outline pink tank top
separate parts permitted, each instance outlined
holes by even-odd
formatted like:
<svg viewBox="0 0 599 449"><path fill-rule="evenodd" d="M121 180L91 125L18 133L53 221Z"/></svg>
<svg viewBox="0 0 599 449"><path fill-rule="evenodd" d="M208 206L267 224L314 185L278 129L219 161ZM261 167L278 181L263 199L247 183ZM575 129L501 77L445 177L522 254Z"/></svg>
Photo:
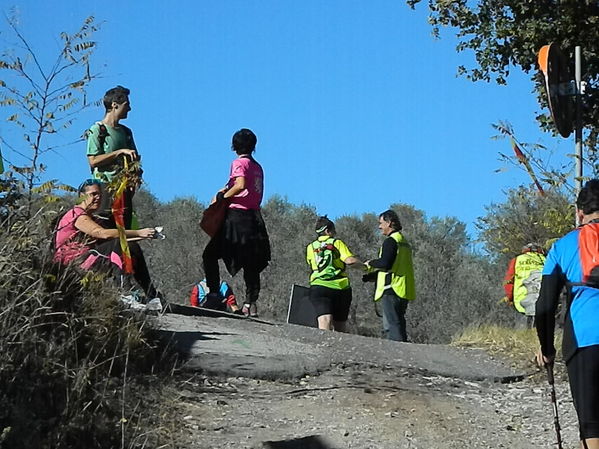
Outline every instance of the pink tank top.
<svg viewBox="0 0 599 449"><path fill-rule="evenodd" d="M74 259L86 253L90 249L84 244L74 239L80 232L75 226L76 219L86 214L86 210L79 206L75 207L66 212L64 216L60 220L56 232L54 261L59 263L66 264L70 262Z"/></svg>

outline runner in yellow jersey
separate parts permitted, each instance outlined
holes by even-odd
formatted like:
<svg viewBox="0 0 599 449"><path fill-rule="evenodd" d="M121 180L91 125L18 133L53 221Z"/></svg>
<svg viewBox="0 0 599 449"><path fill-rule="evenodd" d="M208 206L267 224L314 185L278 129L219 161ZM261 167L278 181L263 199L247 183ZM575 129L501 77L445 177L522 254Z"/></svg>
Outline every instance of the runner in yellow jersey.
<svg viewBox="0 0 599 449"><path fill-rule="evenodd" d="M310 299L317 313L319 329L347 332L346 325L352 298L352 292L349 279L345 271L346 265L361 264L360 260L353 255L345 243L336 237L335 225L326 215L318 218L315 228L318 238L307 246L306 253L306 259L311 271L310 280Z"/></svg>

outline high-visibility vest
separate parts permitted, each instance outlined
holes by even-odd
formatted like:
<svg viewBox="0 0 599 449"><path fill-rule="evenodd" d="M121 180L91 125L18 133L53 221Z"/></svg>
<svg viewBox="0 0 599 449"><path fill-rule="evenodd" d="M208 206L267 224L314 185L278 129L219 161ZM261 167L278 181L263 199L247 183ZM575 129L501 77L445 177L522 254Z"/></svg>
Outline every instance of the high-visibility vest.
<svg viewBox="0 0 599 449"><path fill-rule="evenodd" d="M396 231L388 236L396 241L397 245L397 253L390 271L379 271L377 275L376 288L374 301L379 301L387 289L392 289L397 296L410 300L415 299L415 286L411 247L400 232ZM379 253L379 258L382 253L382 247Z"/></svg>
<svg viewBox="0 0 599 449"><path fill-rule="evenodd" d="M518 312L528 315L534 315L534 309L539 294L543 267L546 259L543 254L532 251L517 255L514 267L514 287L513 296L514 306Z"/></svg>

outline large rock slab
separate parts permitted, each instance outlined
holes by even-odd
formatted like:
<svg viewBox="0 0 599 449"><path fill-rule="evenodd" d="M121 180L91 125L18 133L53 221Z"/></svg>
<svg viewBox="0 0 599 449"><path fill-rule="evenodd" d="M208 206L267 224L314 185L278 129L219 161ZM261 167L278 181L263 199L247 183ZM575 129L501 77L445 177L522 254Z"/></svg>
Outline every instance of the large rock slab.
<svg viewBox="0 0 599 449"><path fill-rule="evenodd" d="M158 318L157 326L163 339L171 341L180 353L188 359L184 368L218 375L273 379L291 379L329 369L334 364L369 364L390 368L407 368L432 374L469 380L488 380L498 382L517 380L524 376L481 350L451 347L443 345L429 345L402 343L350 334L322 331L316 329L287 324L276 324L216 314L209 316L191 316L169 313Z"/></svg>

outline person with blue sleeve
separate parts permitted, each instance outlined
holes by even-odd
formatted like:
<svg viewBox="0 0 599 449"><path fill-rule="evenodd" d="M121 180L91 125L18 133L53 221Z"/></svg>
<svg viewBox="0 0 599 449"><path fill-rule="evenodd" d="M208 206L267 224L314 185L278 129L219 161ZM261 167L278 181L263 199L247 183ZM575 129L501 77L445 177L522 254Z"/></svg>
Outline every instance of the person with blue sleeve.
<svg viewBox="0 0 599 449"><path fill-rule="evenodd" d="M205 278L193 286L191 293L190 298L190 304L195 307L201 307L223 311L229 311L233 313L240 313L240 310L237 304L235 296L232 289L227 282L221 280L219 292L215 295L209 295L210 291Z"/></svg>
<svg viewBox="0 0 599 449"><path fill-rule="evenodd" d="M554 345L555 315L558 306L561 289L565 286L567 290L567 307L562 348L563 355L567 368L570 386L576 411L578 416L581 447L589 449L599 449L599 179L594 179L587 182L580 192L576 201L577 215L580 226L555 242L549 253L544 267L540 293L536 308L536 324L540 347L536 360L540 366L553 364L556 351Z"/></svg>

